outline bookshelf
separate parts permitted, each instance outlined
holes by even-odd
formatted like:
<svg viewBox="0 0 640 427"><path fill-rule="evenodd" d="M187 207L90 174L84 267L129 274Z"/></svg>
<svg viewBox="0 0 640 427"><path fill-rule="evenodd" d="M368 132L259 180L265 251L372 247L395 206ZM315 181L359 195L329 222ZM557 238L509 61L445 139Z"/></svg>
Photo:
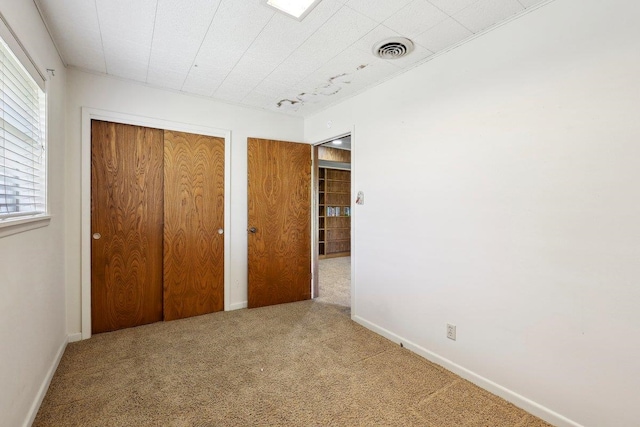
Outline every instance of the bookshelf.
<svg viewBox="0 0 640 427"><path fill-rule="evenodd" d="M347 170L342 170L320 167L319 172L319 181L318 185L319 195L319 257L324 258L346 256L350 256L351 188L351 173Z"/></svg>

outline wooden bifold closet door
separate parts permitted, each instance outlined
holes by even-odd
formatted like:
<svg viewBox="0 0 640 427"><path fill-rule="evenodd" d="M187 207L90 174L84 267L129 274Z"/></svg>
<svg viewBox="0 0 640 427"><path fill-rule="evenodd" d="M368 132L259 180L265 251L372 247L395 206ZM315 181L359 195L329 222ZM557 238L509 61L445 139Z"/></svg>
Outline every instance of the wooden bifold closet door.
<svg viewBox="0 0 640 427"><path fill-rule="evenodd" d="M98 333L150 323L162 320L162 292L163 178L163 130L98 121L92 121L91 182L91 228L92 232L91 259L91 294L92 333Z"/></svg>
<svg viewBox="0 0 640 427"><path fill-rule="evenodd" d="M92 228L91 269L92 332L97 333L223 310L224 253L224 139L218 138L93 120L92 124L91 187L91 224Z"/></svg>
<svg viewBox="0 0 640 427"><path fill-rule="evenodd" d="M224 139L171 131L164 131L164 320L171 320L223 310L224 257Z"/></svg>

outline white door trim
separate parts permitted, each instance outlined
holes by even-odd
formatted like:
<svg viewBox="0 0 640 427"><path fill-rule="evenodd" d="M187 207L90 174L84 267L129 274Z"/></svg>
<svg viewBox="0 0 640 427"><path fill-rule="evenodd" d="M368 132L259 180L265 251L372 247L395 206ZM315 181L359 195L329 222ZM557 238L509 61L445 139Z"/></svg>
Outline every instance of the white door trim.
<svg viewBox="0 0 640 427"><path fill-rule="evenodd" d="M81 161L82 165L81 184L81 325L82 339L87 339L91 337L91 195L91 120L97 120L191 133L224 138L225 155L224 216L224 311L230 310L230 288L231 244L230 240L231 228L231 131L205 126L164 120L86 107L82 107L82 146Z"/></svg>
<svg viewBox="0 0 640 427"><path fill-rule="evenodd" d="M356 265L355 261L356 243L356 227L357 209L354 201L357 187L356 182L357 177L354 172L356 168L355 155L355 125L349 130L345 130L330 138L311 143L312 148L347 135L351 135L351 212L350 259L350 267L351 279L350 283L351 305L351 314L352 320L356 315ZM318 247L319 237L317 232L318 226L318 206L316 201L315 193L312 202L312 208L313 212L312 219L312 264L312 271L317 271L315 264L318 259ZM312 282L314 288L318 283L319 277L314 276ZM316 178L312 173L312 183L315 183ZM315 171L315 164L311 171ZM319 161L315 157L313 161ZM311 187L315 189L315 184Z"/></svg>

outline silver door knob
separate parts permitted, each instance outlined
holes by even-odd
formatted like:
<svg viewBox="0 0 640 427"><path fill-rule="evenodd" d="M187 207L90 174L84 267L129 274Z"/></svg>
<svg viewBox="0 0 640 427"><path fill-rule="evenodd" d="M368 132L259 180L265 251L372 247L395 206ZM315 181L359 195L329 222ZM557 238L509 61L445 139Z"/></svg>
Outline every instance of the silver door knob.
<svg viewBox="0 0 640 427"><path fill-rule="evenodd" d="M101 238L101 234L99 233L94 233L92 236L94 240L97 240Z"/></svg>
<svg viewBox="0 0 640 427"><path fill-rule="evenodd" d="M222 235L224 232L225 231L221 228L219 229L218 230L218 234Z"/></svg>
<svg viewBox="0 0 640 427"><path fill-rule="evenodd" d="M250 227L248 231L251 233L255 233L254 234L257 232L257 228L255 227Z"/></svg>

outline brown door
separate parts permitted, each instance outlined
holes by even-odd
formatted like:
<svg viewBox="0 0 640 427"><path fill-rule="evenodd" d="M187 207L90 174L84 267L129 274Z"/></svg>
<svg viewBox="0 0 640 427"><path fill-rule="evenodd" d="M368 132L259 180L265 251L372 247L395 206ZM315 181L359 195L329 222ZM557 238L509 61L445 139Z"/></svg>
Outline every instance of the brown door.
<svg viewBox="0 0 640 427"><path fill-rule="evenodd" d="M92 121L91 174L91 228L92 232L91 269L92 332L97 333L155 322L162 319L162 273L163 193L163 130L97 121Z"/></svg>
<svg viewBox="0 0 640 427"><path fill-rule="evenodd" d="M311 145L262 139L248 138L248 147L248 306L251 308L309 299L311 295Z"/></svg>
<svg viewBox="0 0 640 427"><path fill-rule="evenodd" d="M164 131L164 201L164 320L171 320L219 311L224 309L224 235L224 139L206 136L170 131Z"/></svg>

